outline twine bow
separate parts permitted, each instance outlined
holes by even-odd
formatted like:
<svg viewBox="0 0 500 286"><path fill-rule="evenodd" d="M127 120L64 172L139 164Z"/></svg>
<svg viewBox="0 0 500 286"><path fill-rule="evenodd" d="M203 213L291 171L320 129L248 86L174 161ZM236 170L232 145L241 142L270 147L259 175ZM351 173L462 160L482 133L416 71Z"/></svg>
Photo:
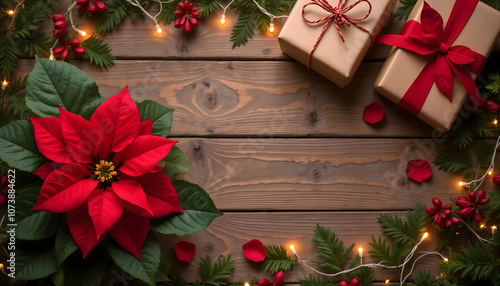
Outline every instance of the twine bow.
<svg viewBox="0 0 500 286"><path fill-rule="evenodd" d="M345 42L344 38L340 30L339 25L344 25L349 28L351 24L360 29L368 33L372 38L373 43L373 36L369 31L355 22L366 19L370 15L372 8L372 6L369 0L359 0L349 6L345 7L347 0L339 0L337 7L330 5L327 0L313 0L303 6L302 11L302 17L307 23L314 24L323 22L327 21L322 30L318 38L309 55L307 67L310 68L310 62L312 58L312 55L320 41L324 33L331 23L332 21L334 22L339 35L344 43ZM310 20L305 17L305 11L306 7L312 5L316 5L320 7L330 14L325 17L315 20ZM367 13L364 17L358 18L352 18L344 14L352 9L361 2L365 2L369 5L369 9Z"/></svg>

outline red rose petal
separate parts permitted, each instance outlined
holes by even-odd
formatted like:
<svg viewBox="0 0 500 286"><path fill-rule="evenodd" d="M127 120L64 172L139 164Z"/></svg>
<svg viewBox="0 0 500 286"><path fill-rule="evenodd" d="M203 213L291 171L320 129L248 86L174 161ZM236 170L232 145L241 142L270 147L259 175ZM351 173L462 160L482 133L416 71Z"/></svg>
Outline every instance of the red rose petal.
<svg viewBox="0 0 500 286"><path fill-rule="evenodd" d="M372 102L372 103L365 107L363 113L363 120L368 123L370 124L374 124L382 120L384 116L385 112L385 109L377 102Z"/></svg>
<svg viewBox="0 0 500 286"><path fill-rule="evenodd" d="M194 258L196 249L196 245L190 242L184 241L180 241L174 245L176 246L174 247L177 258L181 261L190 262Z"/></svg>
<svg viewBox="0 0 500 286"><path fill-rule="evenodd" d="M262 242L256 239L253 239L243 245L243 252L246 258L250 260L255 262L259 262L264 260L267 254L267 252L265 247L262 243Z"/></svg>
<svg viewBox="0 0 500 286"><path fill-rule="evenodd" d="M408 162L407 167L406 174L409 178L421 183L422 182L432 176L432 170L430 165L426 160L422 160L418 159L420 160L412 160Z"/></svg>
<svg viewBox="0 0 500 286"><path fill-rule="evenodd" d="M274 277L273 282L275 285L276 286L284 286L285 276L283 271L280 271L276 273Z"/></svg>

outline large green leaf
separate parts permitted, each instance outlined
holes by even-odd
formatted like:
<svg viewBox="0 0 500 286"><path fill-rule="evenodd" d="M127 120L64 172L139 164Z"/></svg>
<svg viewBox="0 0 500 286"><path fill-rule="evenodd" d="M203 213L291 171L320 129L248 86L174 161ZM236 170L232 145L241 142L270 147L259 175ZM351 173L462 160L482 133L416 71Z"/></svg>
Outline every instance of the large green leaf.
<svg viewBox="0 0 500 286"><path fill-rule="evenodd" d="M43 156L38 150L34 138L34 131L30 122L26 120L19 120L0 127L0 159L4 161L12 167L20 169L29 172L34 172L45 162L45 158Z"/></svg>
<svg viewBox="0 0 500 286"><path fill-rule="evenodd" d="M185 212L181 214L173 214L165 218L153 222L152 227L157 231L164 234L175 234L181 236L187 235L199 232L207 228L214 219L222 214L215 206L208 193L199 186L185 181L172 181L173 184L178 193L181 206Z"/></svg>
<svg viewBox="0 0 500 286"><path fill-rule="evenodd" d="M187 172L191 173L187 159L181 149L175 145L174 145L166 157L158 164L162 167L166 164L167 165L163 172L168 175L176 174L182 172Z"/></svg>
<svg viewBox="0 0 500 286"><path fill-rule="evenodd" d="M67 225L65 224L61 224L57 233L55 241L55 251L58 264L59 265L66 260L67 257L73 253L79 248L74 241L72 236Z"/></svg>
<svg viewBox="0 0 500 286"><path fill-rule="evenodd" d="M15 278L23 280L30 280L39 279L47 276L55 272L57 267L55 253L53 249L49 249L41 251L27 251L16 247L15 255L16 262L15 267Z"/></svg>
<svg viewBox="0 0 500 286"><path fill-rule="evenodd" d="M174 109L167 108L156 102L150 100L146 100L137 104L141 117L141 121L145 121L151 118L152 120L153 130L152 134L158 136L163 137L167 137L170 131L172 126L173 116Z"/></svg>
<svg viewBox="0 0 500 286"><path fill-rule="evenodd" d="M17 224L16 231L16 238L27 240L39 240L47 238L53 235L57 231L58 225L58 215L53 213L37 211L33 211L32 208L36 203L40 189L39 187L32 187L26 189L17 196L16 201L16 216L15 216Z"/></svg>
<svg viewBox="0 0 500 286"><path fill-rule="evenodd" d="M137 258L114 243L108 243L108 250L114 262L121 268L132 276L143 281L152 286L156 285L155 280L160 264L161 252L160 246L155 236L150 232L143 246L140 256L141 260L137 260Z"/></svg>
<svg viewBox="0 0 500 286"><path fill-rule="evenodd" d="M91 286L100 285L105 275L106 269L106 259L102 252L96 251L92 251L83 261L79 256L77 261L73 255L68 261L63 264L64 274L64 285L71 286Z"/></svg>
<svg viewBox="0 0 500 286"><path fill-rule="evenodd" d="M53 61L37 57L33 71L29 74L26 90L26 104L34 113L41 117L54 116L59 117L58 105L71 112L82 116L88 119L101 102L101 100L97 85L87 74L74 66L62 61Z"/></svg>

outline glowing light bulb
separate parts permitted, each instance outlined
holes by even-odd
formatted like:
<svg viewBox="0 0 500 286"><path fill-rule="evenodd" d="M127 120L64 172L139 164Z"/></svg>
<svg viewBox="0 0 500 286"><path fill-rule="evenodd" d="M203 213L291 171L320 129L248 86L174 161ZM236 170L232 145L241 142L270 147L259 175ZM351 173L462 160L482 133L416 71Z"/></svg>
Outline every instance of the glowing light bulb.
<svg viewBox="0 0 500 286"><path fill-rule="evenodd" d="M7 14L11 16L15 14L15 11L13 10L9 10L8 9Z"/></svg>
<svg viewBox="0 0 500 286"><path fill-rule="evenodd" d="M158 24L157 23L156 28L158 34L162 33L162 30Z"/></svg>
<svg viewBox="0 0 500 286"><path fill-rule="evenodd" d="M460 186L464 186L464 182L462 181L461 181L457 184Z"/></svg>
<svg viewBox="0 0 500 286"><path fill-rule="evenodd" d="M444 258L443 260L446 264L447 262L448 264L449 260L448 258Z"/></svg>
<svg viewBox="0 0 500 286"><path fill-rule="evenodd" d="M385 279L385 284L388 285L390 281L388 278L386 281Z"/></svg>
<svg viewBox="0 0 500 286"><path fill-rule="evenodd" d="M2 83L2 91L5 91L7 86L8 86L8 82L4 79L4 81Z"/></svg>
<svg viewBox="0 0 500 286"><path fill-rule="evenodd" d="M359 247L358 250L360 258L364 257L363 256L363 248L361 247Z"/></svg>
<svg viewBox="0 0 500 286"><path fill-rule="evenodd" d="M293 243L292 245L291 245L288 247L292 250L295 250Z"/></svg>
<svg viewBox="0 0 500 286"><path fill-rule="evenodd" d="M496 126L498 124L498 120L496 119L494 119L493 124Z"/></svg>
<svg viewBox="0 0 500 286"><path fill-rule="evenodd" d="M56 60L54 56L54 55L51 54L49 57L49 60L54 61Z"/></svg>
<svg viewBox="0 0 500 286"><path fill-rule="evenodd" d="M3 270L4 268L4 264L2 263L0 263L0 270Z"/></svg>
<svg viewBox="0 0 500 286"><path fill-rule="evenodd" d="M497 226L495 225L491 227L492 232L492 236L494 236L497 230Z"/></svg>
<svg viewBox="0 0 500 286"><path fill-rule="evenodd" d="M427 238L429 236L428 232L425 232L422 237L422 240Z"/></svg>
<svg viewBox="0 0 500 286"><path fill-rule="evenodd" d="M87 34L85 31L80 31L80 34L85 37Z"/></svg>
<svg viewBox="0 0 500 286"><path fill-rule="evenodd" d="M244 286L250 286L250 284L251 283L245 282Z"/></svg>
<svg viewBox="0 0 500 286"><path fill-rule="evenodd" d="M272 33L275 31L274 24L275 23L271 22L270 25L269 31Z"/></svg>
<svg viewBox="0 0 500 286"><path fill-rule="evenodd" d="M226 17L224 13L221 17L220 23L223 24L225 24L225 17Z"/></svg>
<svg viewBox="0 0 500 286"><path fill-rule="evenodd" d="M490 177L493 173L491 169L489 172L488 170L488 174Z"/></svg>

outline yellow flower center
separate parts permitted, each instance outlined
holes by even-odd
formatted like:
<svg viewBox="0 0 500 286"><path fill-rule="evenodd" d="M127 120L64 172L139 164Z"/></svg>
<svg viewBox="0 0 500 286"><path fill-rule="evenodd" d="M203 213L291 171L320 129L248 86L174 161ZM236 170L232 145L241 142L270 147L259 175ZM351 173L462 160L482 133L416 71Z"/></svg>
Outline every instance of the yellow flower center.
<svg viewBox="0 0 500 286"><path fill-rule="evenodd" d="M110 181L114 178L112 177L117 175L117 172L115 171L115 167L112 162L101 160L100 163L96 164L94 173L97 177L97 180L102 181L100 182Z"/></svg>

